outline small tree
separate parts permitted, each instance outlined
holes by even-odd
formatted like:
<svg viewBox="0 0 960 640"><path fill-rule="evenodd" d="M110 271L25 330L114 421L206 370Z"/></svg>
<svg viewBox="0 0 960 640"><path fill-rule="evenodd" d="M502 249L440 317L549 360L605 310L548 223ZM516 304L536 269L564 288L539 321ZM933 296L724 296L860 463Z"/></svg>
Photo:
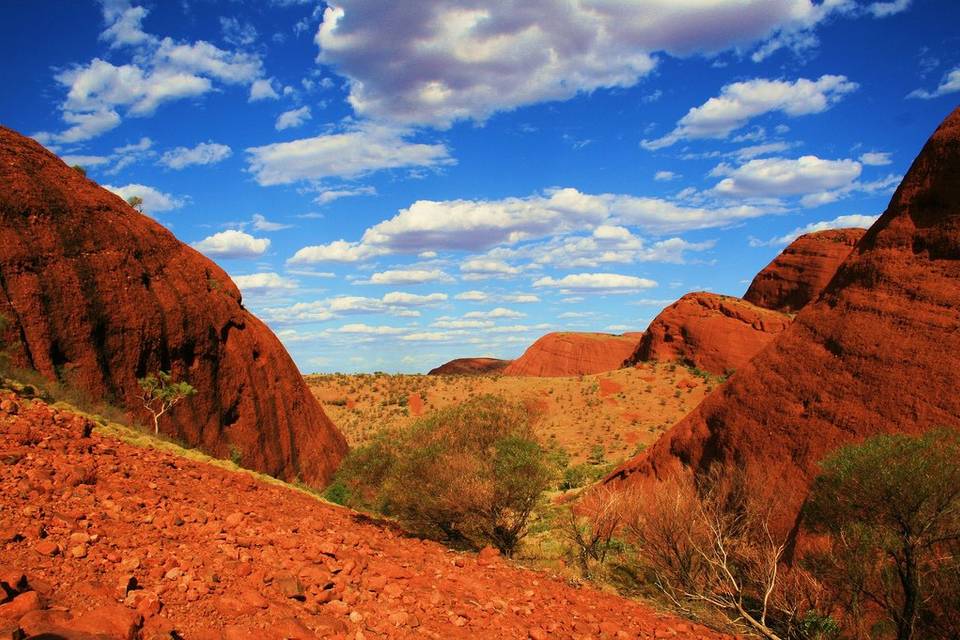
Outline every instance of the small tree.
<svg viewBox="0 0 960 640"><path fill-rule="evenodd" d="M127 198L127 203L133 208L139 212L143 214L143 198L137 195L133 195Z"/></svg>
<svg viewBox="0 0 960 640"><path fill-rule="evenodd" d="M589 579L592 573L591 562L603 565L609 552L614 546L613 539L622 523L627 492L604 485L600 485L589 490L579 502L571 508L566 524L566 535L574 547L583 577Z"/></svg>
<svg viewBox="0 0 960 640"><path fill-rule="evenodd" d="M960 613L960 432L939 429L918 437L902 434L874 436L860 444L841 448L821 463L823 471L816 481L805 513L813 530L830 534L831 550L814 558L813 569L839 593L846 594L847 607L857 619L861 602L877 608L892 622L897 640L917 638L955 638Z"/></svg>
<svg viewBox="0 0 960 640"><path fill-rule="evenodd" d="M174 381L171 373L160 371L156 374L148 374L145 378L137 379L142 392L140 396L144 407L152 414L155 430L155 434L159 434L159 418L182 400L195 394L196 390L186 382L178 382Z"/></svg>
<svg viewBox="0 0 960 640"><path fill-rule="evenodd" d="M86 169L82 166L78 164L74 165L72 165L72 169L79 173L81 176L86 177L87 175Z"/></svg>

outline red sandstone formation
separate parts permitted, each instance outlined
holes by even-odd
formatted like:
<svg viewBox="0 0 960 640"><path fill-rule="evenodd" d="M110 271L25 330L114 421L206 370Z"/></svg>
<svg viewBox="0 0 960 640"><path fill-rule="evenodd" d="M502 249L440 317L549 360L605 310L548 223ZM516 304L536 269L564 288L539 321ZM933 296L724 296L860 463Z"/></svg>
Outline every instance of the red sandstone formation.
<svg viewBox="0 0 960 640"><path fill-rule="evenodd" d="M816 232L803 235L795 240L754 278L743 299L760 307L788 313L795 313L812 301L816 299L831 280L840 264L847 258L856 244L865 233L865 229L850 228Z"/></svg>
<svg viewBox="0 0 960 640"><path fill-rule="evenodd" d="M487 375L500 373L506 367L511 363L511 361L491 358L460 358L455 359L429 371L427 375Z"/></svg>
<svg viewBox="0 0 960 640"><path fill-rule="evenodd" d="M89 432L90 422L41 403L27 404L0 392L0 638L59 638L75 640L156 640L182 637L191 640L314 640L318 638L558 638L672 638L676 640L719 640L724 637L699 625L654 613L645 605L587 588L574 588L546 574L512 567L489 548L478 555L456 553L435 543L413 539L387 524L326 504L302 492L156 450L139 448Z"/></svg>
<svg viewBox="0 0 960 640"><path fill-rule="evenodd" d="M651 323L639 345L626 364L633 365L645 361L678 361L720 375L740 369L790 324L790 318L784 314L755 306L738 298L703 292L689 293L662 311Z"/></svg>
<svg viewBox="0 0 960 640"><path fill-rule="evenodd" d="M617 470L611 479L662 477L681 464L701 473L715 462L728 469L743 465L749 474L764 477L766 489L777 492L781 518L789 522L796 516L821 459L837 446L883 432L917 433L933 427L960 427L960 265L960 108L946 119L923 149L893 197L885 213L866 233L818 300L804 308L790 327L645 453Z"/></svg>
<svg viewBox="0 0 960 640"><path fill-rule="evenodd" d="M619 335L596 333L564 333L548 333L530 346L521 357L514 361L503 370L504 375L522 376L555 377L595 374L620 368L625 359L634 351L642 334L634 333Z"/></svg>
<svg viewBox="0 0 960 640"><path fill-rule="evenodd" d="M168 230L86 178L32 140L0 126L0 313L12 322L6 337L22 346L14 353L19 365L35 369L48 378L58 380L145 417L138 398L138 378L161 369L193 385L199 392L162 419L161 430L220 457L239 454L245 466L286 478L322 485L329 479L346 450L346 444L305 385L294 363L269 329L242 306L240 293L224 270L175 238Z"/></svg>

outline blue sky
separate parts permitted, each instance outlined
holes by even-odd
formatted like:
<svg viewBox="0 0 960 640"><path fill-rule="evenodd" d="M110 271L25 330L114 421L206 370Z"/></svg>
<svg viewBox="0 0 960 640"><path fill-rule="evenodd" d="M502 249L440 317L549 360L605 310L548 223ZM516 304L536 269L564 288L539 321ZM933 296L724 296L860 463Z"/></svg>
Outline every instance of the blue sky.
<svg viewBox="0 0 960 640"><path fill-rule="evenodd" d="M802 230L867 225L880 212L925 139L960 98L960 4L954 0L458 0L382 1L214 0L40 0L0 6L1 123L37 139L117 194L143 196L146 212L225 268L243 289L245 304L273 327L304 371L423 371L457 356L515 357L538 336L552 330L641 331L663 306L689 290L707 290L741 296L752 276Z"/></svg>

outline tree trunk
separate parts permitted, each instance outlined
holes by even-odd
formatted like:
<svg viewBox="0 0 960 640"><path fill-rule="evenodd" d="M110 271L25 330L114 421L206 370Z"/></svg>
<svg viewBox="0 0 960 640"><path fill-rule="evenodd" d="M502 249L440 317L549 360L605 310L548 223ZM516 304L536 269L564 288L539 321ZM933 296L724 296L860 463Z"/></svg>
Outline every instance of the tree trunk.
<svg viewBox="0 0 960 640"><path fill-rule="evenodd" d="M911 640L914 628L914 624L917 613L918 594L919 588L917 577L916 560L912 549L908 547L904 549L904 571L901 575L902 586L904 593L904 601L900 618L897 624L898 629L897 640Z"/></svg>

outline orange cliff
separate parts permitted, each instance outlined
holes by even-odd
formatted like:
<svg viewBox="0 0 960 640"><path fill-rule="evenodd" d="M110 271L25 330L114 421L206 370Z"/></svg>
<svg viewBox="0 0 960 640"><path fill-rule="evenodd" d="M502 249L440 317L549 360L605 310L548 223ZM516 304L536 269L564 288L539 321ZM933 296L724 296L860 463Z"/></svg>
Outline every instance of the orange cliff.
<svg viewBox="0 0 960 640"><path fill-rule="evenodd" d="M522 356L508 365L503 371L503 375L514 376L558 377L594 374L622 368L624 362L636 348L642 334L638 333L630 333L619 335L596 333L585 333L563 332L548 334L540 338L524 352Z"/></svg>
<svg viewBox="0 0 960 640"><path fill-rule="evenodd" d="M739 466L765 479L764 490L777 493L781 522L788 525L796 518L821 459L838 446L884 432L918 433L934 427L960 428L960 294L960 108L945 120L922 149L881 218L870 228L844 262L818 300L802 309L791 326L646 452L614 471L607 482L661 478L682 466L702 474L714 463L729 471Z"/></svg>
<svg viewBox="0 0 960 640"><path fill-rule="evenodd" d="M161 420L161 431L218 456L239 455L245 466L287 479L297 478L314 485L327 483L347 449L345 441L308 390L295 364L272 332L243 306L240 293L227 274L211 261L176 239L167 229L68 166L33 140L0 126L0 313L10 321L6 338L19 346L14 352L16 363L120 406L144 420L137 379L157 370L167 370L199 391Z"/></svg>

